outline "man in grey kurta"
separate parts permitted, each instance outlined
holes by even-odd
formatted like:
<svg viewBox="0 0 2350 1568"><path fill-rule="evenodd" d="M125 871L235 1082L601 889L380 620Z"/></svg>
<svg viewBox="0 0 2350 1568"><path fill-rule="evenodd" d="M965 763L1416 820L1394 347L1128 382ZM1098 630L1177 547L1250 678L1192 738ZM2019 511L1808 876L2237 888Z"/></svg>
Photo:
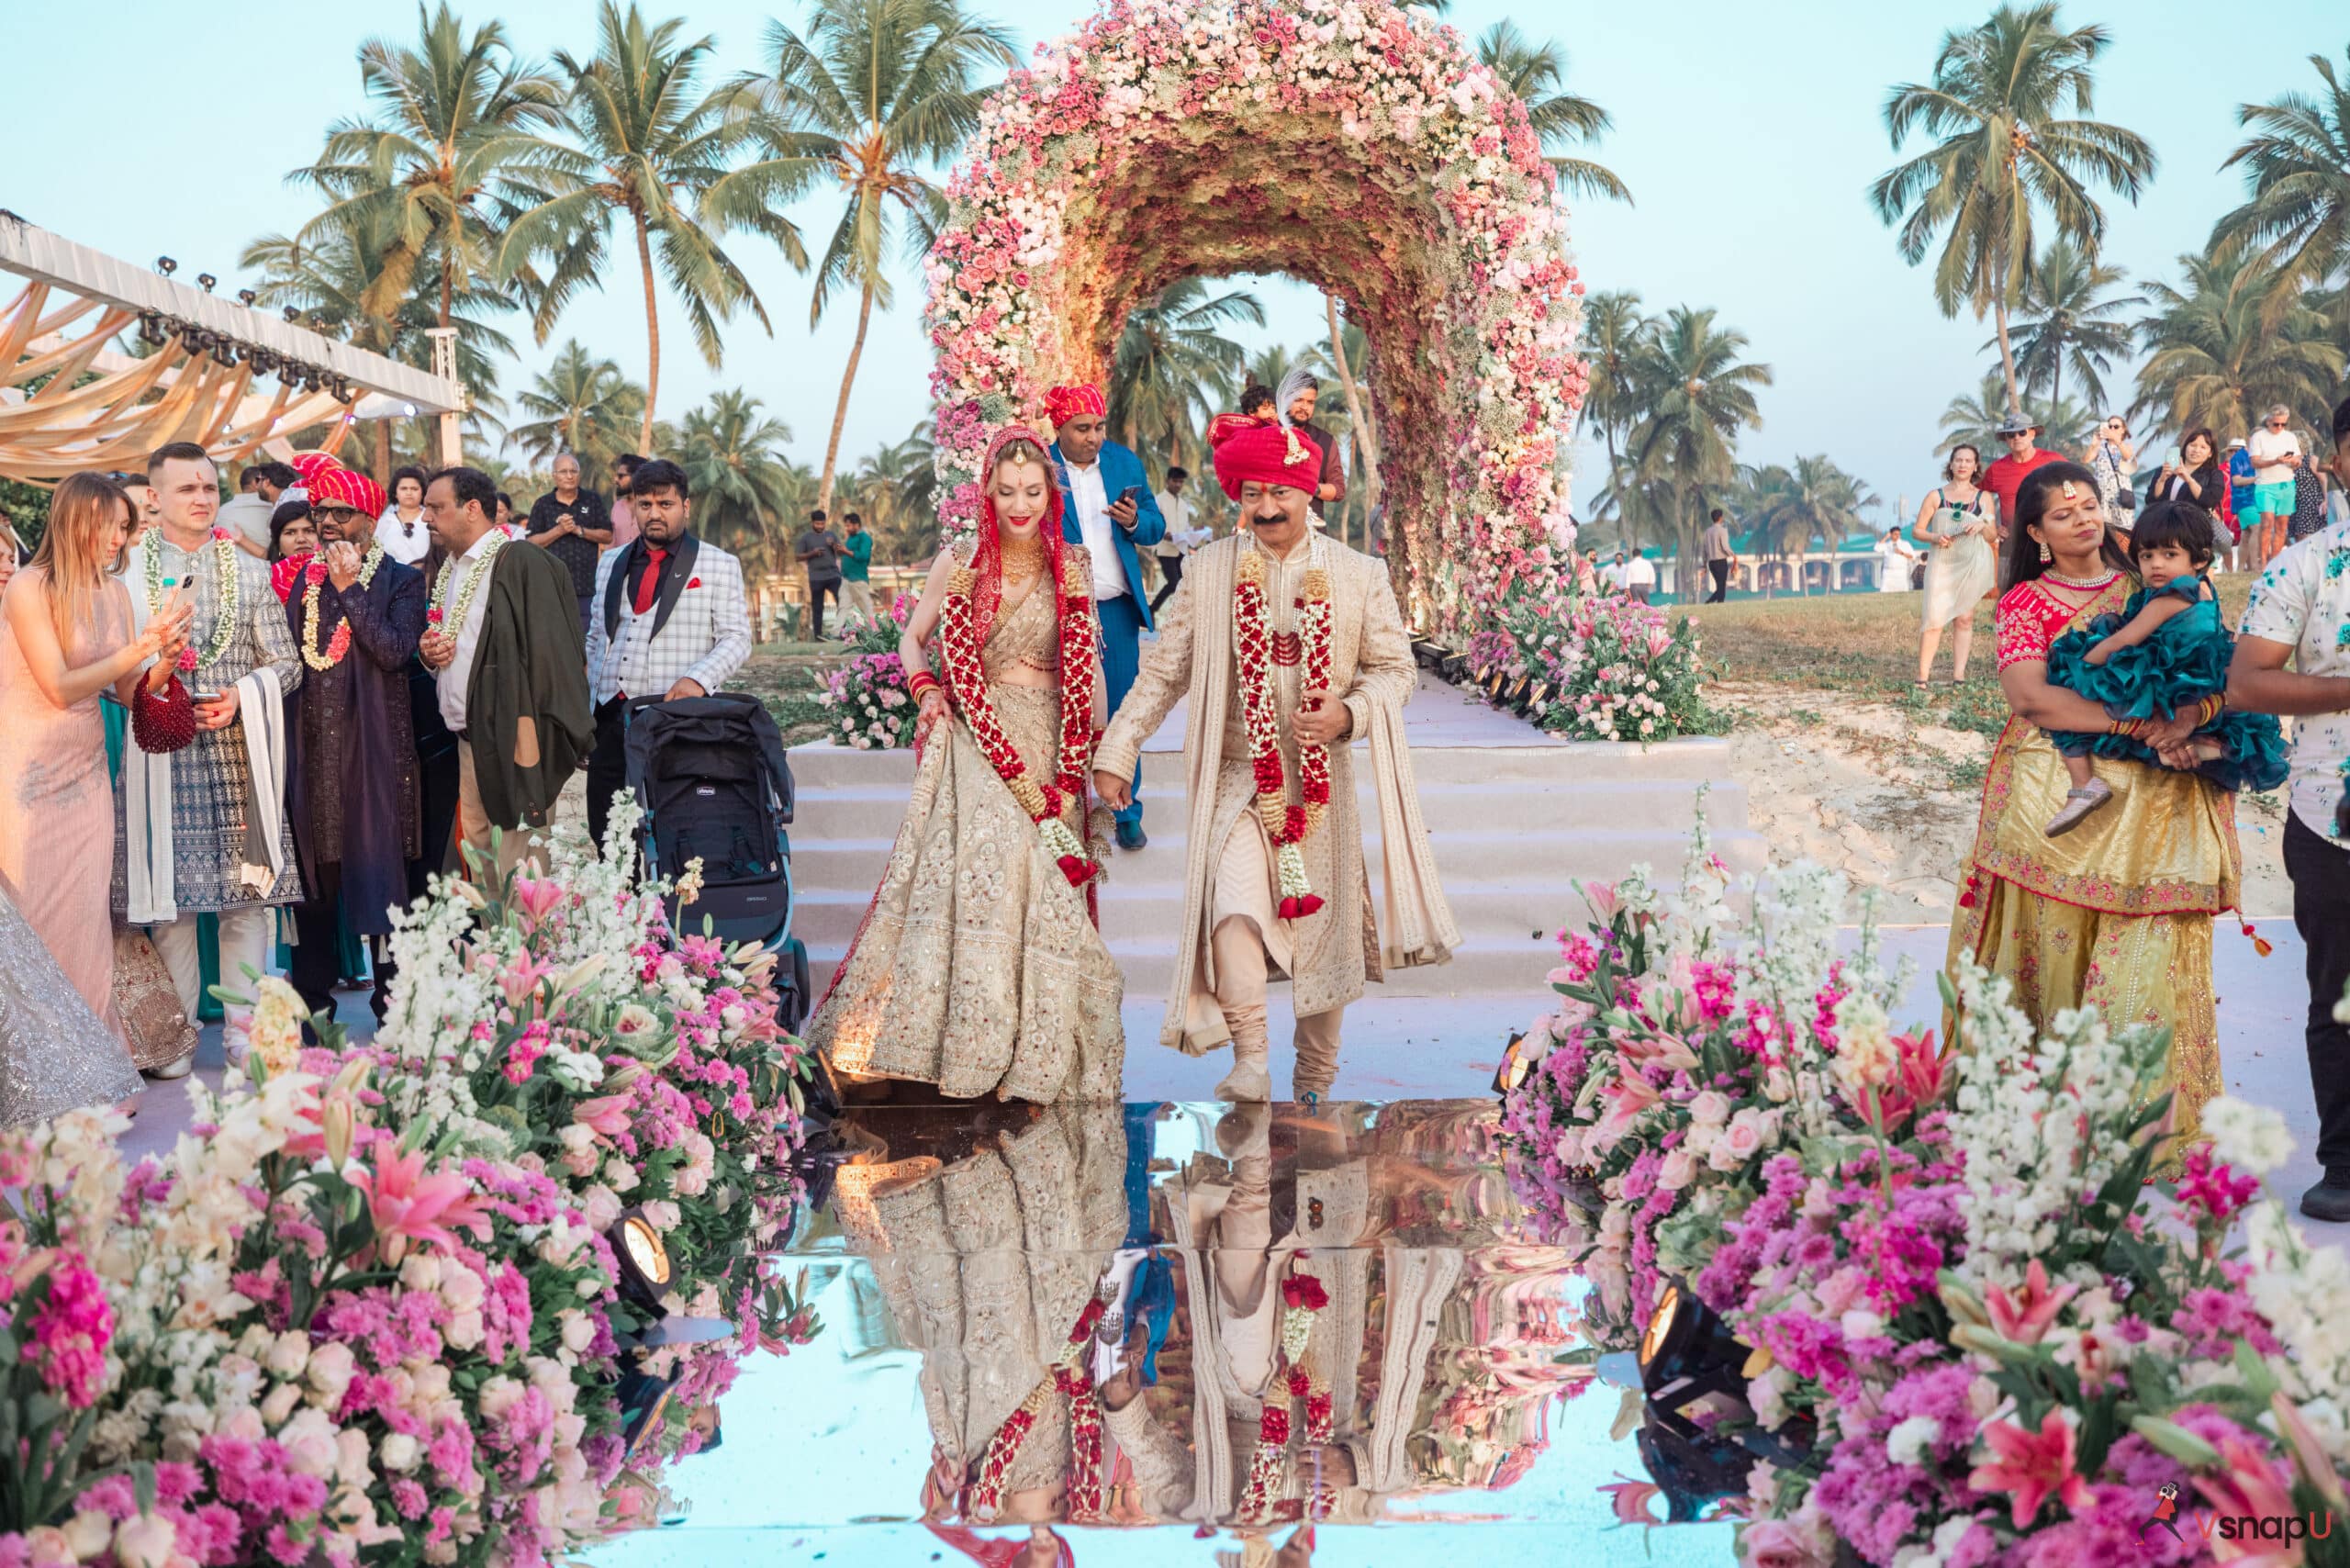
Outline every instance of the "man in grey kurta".
<svg viewBox="0 0 2350 1568"><path fill-rule="evenodd" d="M1185 920L1161 1040L1197 1056L1233 1043L1236 1065L1216 1093L1239 1102L1270 1097L1265 985L1278 975L1291 979L1297 1022L1294 1091L1301 1099L1326 1093L1336 1075L1341 1011L1388 967L1444 961L1459 940L1425 835L1402 730L1401 710L1416 682L1415 661L1382 564L1310 529L1310 503L1322 456L1308 435L1280 422L1225 416L1211 426L1219 478L1251 530L1199 550L1095 756L1095 790L1114 806L1125 796L1139 749L1181 699L1188 699L1185 756L1190 798ZM1266 830L1256 790L1236 627L1236 584L1262 583L1270 661L1268 686L1287 805L1301 802L1300 746L1328 747L1332 799L1300 846L1304 879L1318 906L1301 913L1278 880L1281 852ZM1381 821L1388 928L1383 945L1371 909L1351 742L1369 741ZM1326 689L1307 688L1304 605L1327 599L1330 673Z"/></svg>
<svg viewBox="0 0 2350 1568"><path fill-rule="evenodd" d="M284 697L297 687L302 669L284 606L274 595L266 564L213 537L218 510L217 470L200 446L181 442L159 449L149 460L148 479L157 497L162 521L131 549L127 577L137 624L177 585L187 591L195 607L188 644L198 663L182 678L197 699L196 739L179 752L159 756L127 748L122 774L126 832L118 839L115 909L132 924L151 925L153 938L189 1017L196 1017L202 992L196 917L207 912L219 916L219 982L229 991L252 995L252 976L268 969L272 908L299 900L301 883L285 793ZM242 1048L242 1020L232 1016L224 1034L230 1049Z"/></svg>

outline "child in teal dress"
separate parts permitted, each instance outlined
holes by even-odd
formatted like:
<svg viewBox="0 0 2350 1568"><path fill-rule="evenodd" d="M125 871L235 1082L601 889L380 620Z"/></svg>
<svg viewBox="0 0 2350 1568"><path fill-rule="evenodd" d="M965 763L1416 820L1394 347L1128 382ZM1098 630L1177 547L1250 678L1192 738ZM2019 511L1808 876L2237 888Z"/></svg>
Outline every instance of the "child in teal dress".
<svg viewBox="0 0 2350 1568"><path fill-rule="evenodd" d="M2053 644L2046 665L2049 681L2101 704L2116 722L2164 721L2224 692L2233 643L2206 575L2216 552L2210 515L2188 501L2162 501L2142 512L2131 535L2130 554L2143 587L2129 598L2121 614L2102 616L2086 629L2066 633ZM2279 724L2274 716L2220 710L2191 736L2199 773L2229 790L2277 788L2288 778L2288 768ZM2114 790L2091 770L2094 756L2158 764L2154 749L2126 730L2113 733L2050 732L2050 739L2065 757L2073 788L2044 832L2052 838L2070 831L2113 800Z"/></svg>

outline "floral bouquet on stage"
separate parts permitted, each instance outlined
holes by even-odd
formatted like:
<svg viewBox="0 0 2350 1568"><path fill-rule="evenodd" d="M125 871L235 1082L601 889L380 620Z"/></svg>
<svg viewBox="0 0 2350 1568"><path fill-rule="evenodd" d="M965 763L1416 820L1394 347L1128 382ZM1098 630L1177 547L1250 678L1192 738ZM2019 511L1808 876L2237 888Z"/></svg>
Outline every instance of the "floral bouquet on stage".
<svg viewBox="0 0 2350 1568"><path fill-rule="evenodd" d="M1741 1350L1724 1371L1741 1397L1703 1415L1703 1437L1748 1461L1740 1560L1771 1568L1827 1567L1841 1558L1903 1568L2207 1561L2200 1519L2244 1519L2292 1550L2262 1562L2337 1563L2350 1549L2318 1539L2328 1511L2340 1518L2350 1450L2350 1360L2337 1325L2350 1316L2350 1262L2308 1247L2259 1187L2287 1147L2275 1116L2221 1098L2167 1191L2146 1184L2164 1147L2165 1036L2145 1026L2109 1031L2093 1009L2064 1013L2040 1031L2013 1005L2007 983L1967 963L1943 995L1963 1025L1955 1050L1889 1022L1902 987L1877 964L1865 913L1857 951L1838 955L1841 886L1818 868L1797 866L1758 890L1751 930L1730 917L1700 825L1677 898L1636 877L1594 900L1600 918L1552 977L1564 1001L1519 1047L1536 1063L1505 1097L1520 1193L1587 1252L1598 1294L1637 1334L1672 1284L1681 1311L1711 1314ZM2161 1498L2177 1529L2143 1537ZM2239 1219L2250 1242L2243 1256L2225 1246Z"/></svg>
<svg viewBox="0 0 2350 1568"><path fill-rule="evenodd" d="M1523 583L1503 599L1487 628L1472 637L1466 649L1472 679L1499 701L1523 695L1526 715L1542 728L1582 740L1651 742L1711 732L1718 722L1702 700L1703 671L1695 623L1685 615L1675 623L1664 610L1619 595L1577 594Z"/></svg>
<svg viewBox="0 0 2350 1568"><path fill-rule="evenodd" d="M826 673L816 700L829 713L828 730L834 744L859 749L888 749L911 746L914 742L918 706L910 694L906 674L898 651L902 632L918 601L912 595L900 594L888 613L856 625L847 645L849 655L845 663Z"/></svg>

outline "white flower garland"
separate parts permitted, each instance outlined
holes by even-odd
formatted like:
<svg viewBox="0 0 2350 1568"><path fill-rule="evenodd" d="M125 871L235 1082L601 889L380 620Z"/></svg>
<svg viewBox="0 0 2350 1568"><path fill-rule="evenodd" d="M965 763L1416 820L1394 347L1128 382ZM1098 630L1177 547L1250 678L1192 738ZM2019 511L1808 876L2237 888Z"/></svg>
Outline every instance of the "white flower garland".
<svg viewBox="0 0 2350 1568"><path fill-rule="evenodd" d="M199 658L191 664L184 655L180 665L186 670L218 660L236 633L240 596L237 549L227 529L215 529L210 535L218 600L208 643ZM143 552L147 610L151 617L162 604L164 583L162 574L162 540L160 532Z"/></svg>

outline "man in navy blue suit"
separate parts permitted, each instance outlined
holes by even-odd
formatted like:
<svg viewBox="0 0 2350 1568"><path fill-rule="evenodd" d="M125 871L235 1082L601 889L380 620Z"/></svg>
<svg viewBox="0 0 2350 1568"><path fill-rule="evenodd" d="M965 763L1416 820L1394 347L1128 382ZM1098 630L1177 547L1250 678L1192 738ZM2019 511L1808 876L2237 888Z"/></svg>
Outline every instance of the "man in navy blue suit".
<svg viewBox="0 0 2350 1568"><path fill-rule="evenodd" d="M1154 623L1144 594L1139 552L1164 538L1165 523L1136 454L1106 438L1106 402L1098 386L1081 384L1051 387L1046 401L1057 435L1051 451L1062 498L1064 539L1086 545L1091 558L1109 704L1113 713L1134 683L1139 666L1139 634ZM1121 849L1136 850L1146 846L1137 759L1132 803L1116 813L1116 839Z"/></svg>

